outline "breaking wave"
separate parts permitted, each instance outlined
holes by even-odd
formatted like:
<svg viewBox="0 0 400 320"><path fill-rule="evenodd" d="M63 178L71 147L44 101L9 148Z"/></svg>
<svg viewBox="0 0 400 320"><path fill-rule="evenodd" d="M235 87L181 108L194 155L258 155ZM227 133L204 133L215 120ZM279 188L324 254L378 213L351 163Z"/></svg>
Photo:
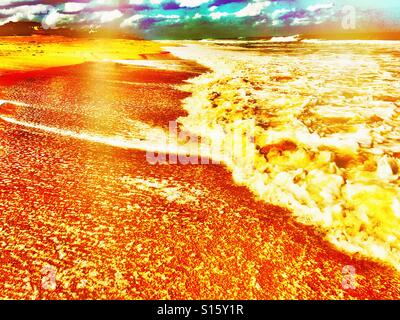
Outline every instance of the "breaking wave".
<svg viewBox="0 0 400 320"><path fill-rule="evenodd" d="M233 127L243 126L244 131L255 119L254 138L254 153L238 162L226 161L237 183L247 186L261 199L290 209L300 222L318 227L330 242L346 252L356 253L388 263L400 270L400 84L398 80L400 67L400 44L373 42L360 46L356 43L327 42L321 43L267 44L263 47L244 49L242 41L235 50L214 43L188 44L184 47L170 47L169 51L181 58L195 60L213 70L194 79L184 88L193 94L184 101L189 116L179 119L186 129L223 145ZM229 147L221 152L229 153ZM255 166L244 165L252 162Z"/></svg>
<svg viewBox="0 0 400 320"><path fill-rule="evenodd" d="M292 35L294 36L277 37L273 37L269 40L267 41L272 42L296 42L301 41L301 36L299 35Z"/></svg>

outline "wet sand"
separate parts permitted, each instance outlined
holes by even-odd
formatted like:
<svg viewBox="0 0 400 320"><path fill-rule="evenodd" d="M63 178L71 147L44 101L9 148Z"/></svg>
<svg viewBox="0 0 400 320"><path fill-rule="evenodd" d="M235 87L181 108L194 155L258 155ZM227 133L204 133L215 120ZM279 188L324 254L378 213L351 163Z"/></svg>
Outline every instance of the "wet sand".
<svg viewBox="0 0 400 320"><path fill-rule="evenodd" d="M149 165L144 152L122 149L56 135L2 121L0 125L0 248L0 298L25 299L332 299L367 299L400 298L400 275L391 268L343 254L331 247L316 230L297 224L286 210L257 201L246 188L234 185L230 173L221 165ZM1 99L27 103L29 107L3 107L0 112L22 120L74 130L85 130L104 135L111 133L127 134L122 116L167 128L169 121L185 115L178 101L187 95L174 87L196 73L166 71L102 63L86 63L81 65L18 73L0 77ZM350 264L356 271L356 289L344 289L342 269ZM42 282L48 270L55 270L56 286L54 290L45 289Z"/></svg>

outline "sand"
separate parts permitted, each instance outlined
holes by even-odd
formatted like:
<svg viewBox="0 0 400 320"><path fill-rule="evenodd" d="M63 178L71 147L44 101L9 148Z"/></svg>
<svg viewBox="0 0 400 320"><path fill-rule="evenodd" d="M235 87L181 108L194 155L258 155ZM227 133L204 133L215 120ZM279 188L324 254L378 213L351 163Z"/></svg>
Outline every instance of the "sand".
<svg viewBox="0 0 400 320"><path fill-rule="evenodd" d="M0 298L25 299L332 299L368 299L399 298L400 275L392 268L344 254L336 250L314 229L297 224L288 211L256 200L246 188L235 185L230 174L222 165L149 165L145 152L125 149L72 138L4 121L0 121L0 248ZM186 114L179 102L186 94L175 87L198 73L166 71L108 63L79 61L72 66L51 66L51 68L20 71L12 76L8 73L0 77L0 99L18 101L29 106L5 104L0 108L0 115L14 118L24 123L35 123L78 132L89 131L94 135L105 136L112 134L129 135L126 119L162 128L171 120ZM354 289L345 286L348 266L355 269Z"/></svg>
<svg viewBox="0 0 400 320"><path fill-rule="evenodd" d="M113 59L140 59L144 56L159 53L161 52L160 45L154 42L116 39L75 39L58 36L45 36L35 35L28 37L0 37L0 71L30 70L50 67L71 65L91 61L99 61Z"/></svg>

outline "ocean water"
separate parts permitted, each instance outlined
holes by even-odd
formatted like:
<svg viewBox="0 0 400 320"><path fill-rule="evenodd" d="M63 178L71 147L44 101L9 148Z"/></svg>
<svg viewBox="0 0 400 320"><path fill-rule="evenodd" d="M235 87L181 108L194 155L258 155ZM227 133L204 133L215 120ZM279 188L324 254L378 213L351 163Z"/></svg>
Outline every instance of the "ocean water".
<svg viewBox="0 0 400 320"><path fill-rule="evenodd" d="M192 59L212 70L192 80L184 88L193 95L185 100L185 107L189 115L178 120L186 129L222 146L220 158L224 159L237 183L248 186L258 198L288 208L301 223L314 226L324 234L327 240L342 250L385 262L400 270L400 81L400 42L376 41L321 41L285 42L278 41L219 41L185 42L182 46L166 48L175 55L185 59ZM244 132L251 130L251 144L245 135L233 138L237 144L246 146L240 161L230 161L232 130L239 128Z"/></svg>

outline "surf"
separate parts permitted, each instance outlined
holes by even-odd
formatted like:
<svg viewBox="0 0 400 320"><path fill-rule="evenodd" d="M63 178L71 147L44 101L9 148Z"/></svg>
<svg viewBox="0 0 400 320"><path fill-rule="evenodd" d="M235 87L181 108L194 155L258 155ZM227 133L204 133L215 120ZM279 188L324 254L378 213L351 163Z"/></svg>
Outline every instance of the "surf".
<svg viewBox="0 0 400 320"><path fill-rule="evenodd" d="M365 257L387 263L400 270L400 216L399 147L400 129L399 97L396 93L396 77L391 71L398 61L385 55L377 56L375 51L387 52L387 44L373 42L361 49L357 44L337 44L333 48L331 43L295 44L285 45L271 44L255 50L233 49L213 44L187 44L183 47L167 47L170 52L183 59L192 59L213 70L194 79L183 88L193 94L183 102L189 115L178 120L188 130L224 144L227 135L215 135L213 129L221 125L228 132L241 121L255 120L254 136L255 140L255 158L244 155L240 162L226 163L237 183L248 187L259 199L290 209L298 221L316 227L335 247L352 254L361 254ZM229 148L225 148L222 153L230 153ZM244 165L254 161L254 166Z"/></svg>
<svg viewBox="0 0 400 320"><path fill-rule="evenodd" d="M125 119L128 128L132 137L128 138L118 134L107 135L86 131L78 131L32 122L21 120L15 116L17 108L30 108L28 104L18 101L0 100L0 119L4 122L31 130L32 134L36 132L40 134L46 133L79 140L91 143L101 144L112 147L130 150L137 150L146 152L146 160L151 164L190 164L194 165L201 164L219 164L221 160L217 159L216 148L209 144L199 141L199 137L195 136L188 132L178 130L176 122L172 121L169 125L169 130L152 126L148 124L137 120Z"/></svg>

